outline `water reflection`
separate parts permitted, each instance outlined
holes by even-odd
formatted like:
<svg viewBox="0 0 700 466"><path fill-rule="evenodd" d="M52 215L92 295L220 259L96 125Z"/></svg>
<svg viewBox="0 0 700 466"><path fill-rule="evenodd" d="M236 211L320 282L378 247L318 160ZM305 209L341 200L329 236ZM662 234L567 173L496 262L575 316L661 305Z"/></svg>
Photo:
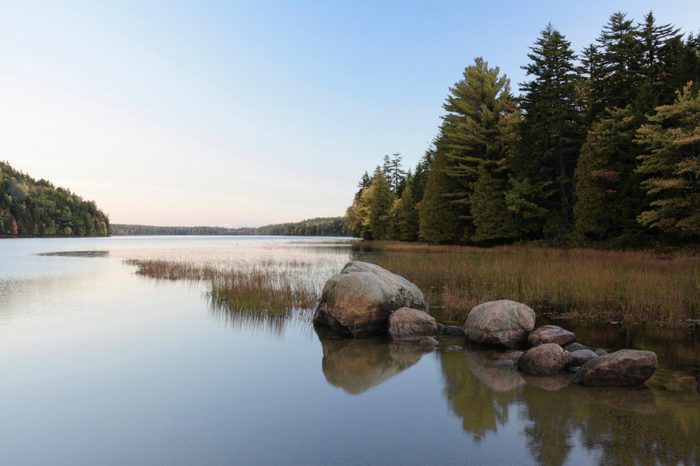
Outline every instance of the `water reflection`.
<svg viewBox="0 0 700 466"><path fill-rule="evenodd" d="M440 362L443 373L444 387L443 392L450 408L462 421L463 430L470 434L476 441L480 441L487 433L494 432L508 421L509 414L508 405L516 400L517 390L524 384L524 380L513 367L509 368L496 364L499 358L495 357L495 353L480 352L467 349L468 350L441 353Z"/></svg>
<svg viewBox="0 0 700 466"><path fill-rule="evenodd" d="M353 395L358 395L398 374L418 362L422 356L433 350L411 345L391 344L383 339L349 339L333 338L320 333L319 337L323 351L322 368L325 378L331 385L341 388L346 392Z"/></svg>
<svg viewBox="0 0 700 466"><path fill-rule="evenodd" d="M658 392L646 388L635 390L616 388L583 388L569 385L570 375L564 374L553 377L538 377L524 376L511 367L498 363L505 357L496 353L468 349L463 352L441 352L440 361L445 385L444 394L450 409L461 419L464 431L478 441L490 433L497 433L509 423L509 406L517 407L521 418L519 422L533 458L538 463L546 465L561 465L570 460L576 463L591 461L572 456L581 454L574 447L580 441L589 453L600 452L601 464L698 464L700 460L700 443L687 440L700 438L700 419L695 395Z"/></svg>

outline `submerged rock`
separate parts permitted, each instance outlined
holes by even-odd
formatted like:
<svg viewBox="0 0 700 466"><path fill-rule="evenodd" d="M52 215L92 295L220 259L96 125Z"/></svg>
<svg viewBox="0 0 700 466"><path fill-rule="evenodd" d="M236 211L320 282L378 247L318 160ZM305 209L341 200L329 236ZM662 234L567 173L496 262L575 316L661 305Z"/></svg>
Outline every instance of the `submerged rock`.
<svg viewBox="0 0 700 466"><path fill-rule="evenodd" d="M546 343L530 349L523 354L518 361L518 368L527 374L538 376L551 376L556 374L562 370L571 363L572 358L571 354L555 343Z"/></svg>
<svg viewBox="0 0 700 466"><path fill-rule="evenodd" d="M457 345L450 345L446 347L445 346L444 351L457 351L465 349L461 346Z"/></svg>
<svg viewBox="0 0 700 466"><path fill-rule="evenodd" d="M470 311L464 326L465 337L469 342L482 345L491 345L512 348L523 346L527 339L528 333L533 330L535 322L535 314L533 310L524 304L509 300L498 300L479 304Z"/></svg>
<svg viewBox="0 0 700 466"><path fill-rule="evenodd" d="M438 324L438 329L440 334L447 336L464 337L464 330L461 326Z"/></svg>
<svg viewBox="0 0 700 466"><path fill-rule="evenodd" d="M572 352L580 350L590 350L590 347L587 346L580 343L575 342L565 346L564 349L567 351Z"/></svg>
<svg viewBox="0 0 700 466"><path fill-rule="evenodd" d="M617 351L588 361L583 365L574 378L573 383L589 386L626 386L626 387L643 385L655 372L657 357L655 353L650 351L643 351L626 349Z"/></svg>
<svg viewBox="0 0 700 466"><path fill-rule="evenodd" d="M352 260L345 266L340 273L333 276L325 284L320 302L314 314L314 324L325 326L342 335L354 337L364 337L387 332L389 315L394 311L402 307L408 307L416 309L426 309L427 305L423 294L418 287L404 278L376 265Z"/></svg>
<svg viewBox="0 0 700 466"><path fill-rule="evenodd" d="M405 307L401 307L389 315L388 325L389 325L388 331L392 339L399 340L416 339L422 337L433 337L437 335L438 329L436 319L424 311Z"/></svg>
<svg viewBox="0 0 700 466"><path fill-rule="evenodd" d="M581 366L587 362L588 360L597 358L600 356L588 348L580 350L574 351L570 353L572 357L572 365L577 366Z"/></svg>
<svg viewBox="0 0 700 466"><path fill-rule="evenodd" d="M549 343L554 343L563 347L572 343L576 340L575 334L556 325L545 325L540 327L539 327L533 331L528 335L528 345L532 347Z"/></svg>

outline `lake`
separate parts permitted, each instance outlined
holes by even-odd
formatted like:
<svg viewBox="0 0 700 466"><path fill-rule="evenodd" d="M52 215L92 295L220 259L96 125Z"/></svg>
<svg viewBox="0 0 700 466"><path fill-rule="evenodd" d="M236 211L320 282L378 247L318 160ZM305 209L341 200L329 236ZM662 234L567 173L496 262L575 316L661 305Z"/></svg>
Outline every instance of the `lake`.
<svg viewBox="0 0 700 466"><path fill-rule="evenodd" d="M608 348L641 347L658 351L660 368L644 390L587 389L568 385L570 375L544 378L529 377L497 364L501 353L474 349L447 350L448 346L464 342L442 339L439 351L427 351L375 339L357 341L320 338L311 324L311 310L297 309L284 315L261 318L213 305L207 285L193 281L158 280L138 275L128 259L168 259L200 264L213 263L244 267L282 267L290 262L306 264L307 278L319 286L353 256L349 242L329 238L236 237L117 237L80 239L9 239L0 241L0 465L293 464L486 464L529 465L700 464L700 398L694 378L699 369L700 342L694 332L605 326L575 329L582 342Z"/></svg>

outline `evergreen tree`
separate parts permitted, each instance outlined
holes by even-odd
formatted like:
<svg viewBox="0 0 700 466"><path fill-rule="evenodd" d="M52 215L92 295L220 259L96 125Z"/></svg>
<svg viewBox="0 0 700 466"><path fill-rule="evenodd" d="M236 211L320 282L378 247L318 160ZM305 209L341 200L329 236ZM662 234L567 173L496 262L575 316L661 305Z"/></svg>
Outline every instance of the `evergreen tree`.
<svg viewBox="0 0 700 466"><path fill-rule="evenodd" d="M700 97L693 91L690 82L678 95L675 103L658 107L655 114L637 131L637 141L644 147L644 153L640 155L637 173L644 177L642 187L651 201L649 207L637 218L642 225L666 233L677 234L687 238L700 238Z"/></svg>
<svg viewBox="0 0 700 466"><path fill-rule="evenodd" d="M414 198L419 202L423 197L427 180L435 153L434 145L428 149L416 165L413 175L413 186Z"/></svg>
<svg viewBox="0 0 700 466"><path fill-rule="evenodd" d="M392 190L397 197L400 197L405 183L407 174L402 165L402 155L399 153L394 153L390 159L385 158L385 164L388 162L387 168L382 170L389 183Z"/></svg>
<svg viewBox="0 0 700 466"><path fill-rule="evenodd" d="M384 176L380 167L377 167L371 181L371 188L368 192L367 198L368 214L367 222L371 233L371 238L377 240L389 239L390 226L391 210L395 200L395 196L392 191L388 181Z"/></svg>
<svg viewBox="0 0 700 466"><path fill-rule="evenodd" d="M649 12L644 18L644 22L638 26L638 35L641 46L641 56L640 71L642 79L642 92L638 96L636 105L640 114L647 114L656 106L661 103L666 104L673 101L675 91L677 87L670 83L670 77L679 63L678 46L682 44L681 33L671 24L657 25L653 13Z"/></svg>
<svg viewBox="0 0 700 466"><path fill-rule="evenodd" d="M462 79L452 87L443 107L447 112L443 117L444 122L437 152L444 151L445 163L444 173L456 181L460 188L448 191L446 198L457 204L459 209L464 214L458 219L463 239L468 240L472 235L474 226L471 217L470 198L483 161L497 161L503 158L504 147L504 121L516 110L516 103L510 92L508 78L501 76L498 67L490 68L485 60L477 58L474 64L466 68Z"/></svg>
<svg viewBox="0 0 700 466"><path fill-rule="evenodd" d="M521 85L523 120L520 126L520 149L514 166L519 180L526 180L533 187L538 187L542 190L535 195L535 202L549 212L544 223L551 225L548 230L561 231L571 224L571 213L573 205L573 177L578 154L583 137L583 125L576 95L576 88L579 77L574 62L576 58L568 40L549 23L543 31L528 55L530 63L524 68L532 79Z"/></svg>
<svg viewBox="0 0 700 466"><path fill-rule="evenodd" d="M457 206L450 198L450 194L461 188L454 179L448 176L446 172L447 160L446 152L439 147L442 145L441 136L437 137L435 154L428 174L423 197L419 204L419 238L423 241L431 243L451 243L458 242L462 236L461 223L459 219L461 213ZM443 127L450 123L444 122Z"/></svg>
<svg viewBox="0 0 700 466"><path fill-rule="evenodd" d="M592 121L608 109L625 107L635 100L642 78L641 68L643 57L643 48L636 28L623 12L616 12L611 15L601 34L597 40L599 54L593 64L597 68L592 73L601 78L591 81L589 115Z"/></svg>
<svg viewBox="0 0 700 466"><path fill-rule="evenodd" d="M507 188L506 182L494 176L485 164L480 168L478 178L474 185L474 191L471 197L471 205L475 231L471 239L478 243L494 243L515 239L518 235L518 229L511 212L507 207L505 192Z"/></svg>
<svg viewBox="0 0 700 466"><path fill-rule="evenodd" d="M576 172L576 203L574 208L575 224L575 234L580 239L597 240L615 238L623 236L632 237L640 232L635 220L643 206L643 198L639 188L639 178L634 172L635 163L634 136L641 122L629 106L623 109L616 109L609 115L593 125L582 148Z"/></svg>
<svg viewBox="0 0 700 466"><path fill-rule="evenodd" d="M414 177L409 177L406 182L400 199L398 199L395 205L396 217L396 225L394 238L403 241L415 241L418 235L419 221L419 215L416 200L414 196Z"/></svg>

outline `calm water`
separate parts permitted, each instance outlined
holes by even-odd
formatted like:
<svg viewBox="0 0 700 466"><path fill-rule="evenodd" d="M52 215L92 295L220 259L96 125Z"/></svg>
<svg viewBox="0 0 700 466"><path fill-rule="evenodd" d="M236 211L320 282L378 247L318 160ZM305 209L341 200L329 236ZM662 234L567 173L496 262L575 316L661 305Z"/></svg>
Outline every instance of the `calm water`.
<svg viewBox="0 0 700 466"><path fill-rule="evenodd" d="M614 348L620 346L652 347L659 352L662 366L644 390L594 390L568 386L568 377L528 378L499 364L500 353L471 350L424 352L380 340L356 341L321 338L312 329L309 312L299 311L284 319L256 319L210 307L206 286L184 282L159 281L135 275L125 258L168 258L202 263L259 264L275 268L286 261L308 262L310 277L321 282L350 259L350 246L327 239L192 237L0 240L0 464L18 465L33 464L466 464L700 464L700 397L694 381L700 347L693 334L634 328L576 329L584 342ZM459 342L444 340L441 347Z"/></svg>

